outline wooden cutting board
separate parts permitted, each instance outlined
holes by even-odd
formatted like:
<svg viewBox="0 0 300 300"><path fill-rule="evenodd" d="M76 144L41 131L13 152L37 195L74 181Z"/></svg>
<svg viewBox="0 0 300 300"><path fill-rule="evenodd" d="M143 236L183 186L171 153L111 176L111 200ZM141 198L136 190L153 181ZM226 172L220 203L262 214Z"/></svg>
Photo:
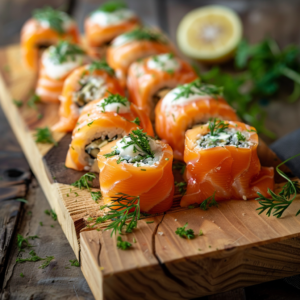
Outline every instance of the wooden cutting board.
<svg viewBox="0 0 300 300"><path fill-rule="evenodd" d="M295 201L281 219L257 214L256 208L260 205L255 201L227 201L220 204L218 208L211 208L207 211L203 211L198 208L190 209L179 207L180 195L176 195L172 209L165 214L150 216L139 221L137 229L131 234L123 235L123 240L131 241L133 248L124 252L116 248L116 237L110 238L110 231L91 229L87 220L101 215L100 207L101 201L95 204L88 191L75 188L69 185L82 176L83 172L78 172L65 168L64 161L71 138L70 134L55 133L54 138L59 142L57 147L47 144L36 144L34 137L35 128L53 125L57 121L58 104L37 104L37 110L26 105L36 83L36 75L23 68L20 57L20 49L18 45L0 49L0 99L3 109L50 204L57 214L59 222L70 244L81 263L81 268L96 299L189 299L285 277L300 273L300 216L295 217L295 212L300 209L300 201ZM197 233L202 230L204 236L198 236L193 240L185 240L175 234L175 229L187 223ZM22 100L24 104L19 108L13 103L13 99ZM95 179L94 188L100 187ZM276 191L280 190L280 184L276 184ZM43 118L39 119L39 114L43 114Z"/></svg>

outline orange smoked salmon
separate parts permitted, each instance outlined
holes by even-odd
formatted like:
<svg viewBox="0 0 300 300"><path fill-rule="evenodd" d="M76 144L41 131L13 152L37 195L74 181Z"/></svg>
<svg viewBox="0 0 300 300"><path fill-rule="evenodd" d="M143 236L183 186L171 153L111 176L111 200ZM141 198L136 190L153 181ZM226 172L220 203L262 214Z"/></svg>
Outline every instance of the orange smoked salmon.
<svg viewBox="0 0 300 300"><path fill-rule="evenodd" d="M201 124L207 123L210 118L215 117L225 120L230 120L237 121L238 118L235 112L227 103L221 95L221 90L216 86L200 84L199 78L191 83L179 86L171 91L162 99L158 103L155 110L155 128L156 132L160 138L171 146L174 152L174 158L181 160L183 160L185 132L194 126Z"/></svg>
<svg viewBox="0 0 300 300"><path fill-rule="evenodd" d="M131 64L139 59L149 56L157 54L173 52L172 46L168 42L164 36L160 32L152 30L145 28L138 28L123 34L114 39L111 44L107 51L107 61L110 66L116 71L116 76L120 81L122 86L125 87L126 83L126 79L128 70Z"/></svg>
<svg viewBox="0 0 300 300"><path fill-rule="evenodd" d="M188 83L196 79L197 75L193 69L188 63L181 59L176 57L171 53L163 54L152 56L134 63L130 67L128 72L127 85L131 101L144 110L145 110L153 122L155 118L154 113L155 106L160 98L160 94L164 92L165 90L174 88L178 85Z"/></svg>
<svg viewBox="0 0 300 300"><path fill-rule="evenodd" d="M274 171L273 167L261 167L257 154L258 136L254 128L241 122L221 121L214 119L207 124L197 127L186 132L184 159L186 163L186 171L185 175L187 183L187 190L180 203L184 207L194 203L200 203L213 195L216 201L232 199L241 200L253 199L257 197L257 191L266 197L270 197L267 191L269 189L274 190Z"/></svg>
<svg viewBox="0 0 300 300"><path fill-rule="evenodd" d="M153 130L150 120L144 112L139 109L125 98L118 94L112 95L112 94L100 100L95 100L85 106L78 120L77 126L73 129L72 139L66 159L66 167L81 171L84 170L90 170L94 172L99 172L96 158L100 148L108 143L116 139L124 136L131 132L131 131L140 127L145 129L146 132L153 136Z"/></svg>
<svg viewBox="0 0 300 300"><path fill-rule="evenodd" d="M98 61L84 66L80 67L72 72L65 81L64 84L62 94L60 97L61 104L59 112L60 120L52 129L56 131L61 131L65 132L73 130L80 115L80 111L85 105L94 100L99 100L108 93L124 95L124 91L121 87L118 81L114 75L114 71L109 67L105 61Z"/></svg>
<svg viewBox="0 0 300 300"><path fill-rule="evenodd" d="M65 13L60 11L57 11L49 7L36 10L33 14L33 18L28 20L24 25L21 32L21 51L24 64L29 68L33 70L38 70L40 51L43 48L57 44L61 40L67 40L73 43L79 43L79 34L76 23Z"/></svg>
<svg viewBox="0 0 300 300"><path fill-rule="evenodd" d="M172 150L170 146L160 141L155 140L149 137L140 130L134 130L131 134L121 139L108 144L101 149L98 155L98 164L100 172L100 187L104 202L109 203L111 198L118 193L123 193L135 196L140 196L140 208L142 212L155 213L159 213L168 210L172 206L174 190L174 179L172 171L172 163L173 159ZM137 144L142 145L140 148Z"/></svg>
<svg viewBox="0 0 300 300"><path fill-rule="evenodd" d="M55 46L51 46L43 53L41 63L41 67L38 80L37 82L36 91L35 91L42 101L47 102L58 102L63 89L63 85L65 80L71 72L83 64L87 63L87 58L83 50L79 46L70 43L66 41L61 41Z"/></svg>
<svg viewBox="0 0 300 300"><path fill-rule="evenodd" d="M102 57L105 53L105 49L110 42L119 35L131 30L139 24L139 20L135 13L127 8L126 3L116 2L112 3L108 2L101 5L98 9L91 13L89 17L85 21L85 31L90 52L92 56Z"/></svg>

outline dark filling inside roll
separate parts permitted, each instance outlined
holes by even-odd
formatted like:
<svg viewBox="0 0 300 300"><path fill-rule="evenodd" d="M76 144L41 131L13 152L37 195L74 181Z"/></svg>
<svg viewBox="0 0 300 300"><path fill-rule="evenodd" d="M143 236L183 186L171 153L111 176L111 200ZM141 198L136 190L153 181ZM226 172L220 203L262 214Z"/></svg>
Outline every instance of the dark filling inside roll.
<svg viewBox="0 0 300 300"><path fill-rule="evenodd" d="M45 43L47 42L39 44L38 43L37 48L40 49L38 50L42 52L51 46L53 44Z"/></svg>
<svg viewBox="0 0 300 300"><path fill-rule="evenodd" d="M153 95L152 100L152 102L154 106L155 107L159 100L165 96L171 89L172 88L164 87L160 89Z"/></svg>
<svg viewBox="0 0 300 300"><path fill-rule="evenodd" d="M113 141L117 139L122 137L122 135L118 134L111 138L110 138L107 136L105 136L105 139L100 138L96 139L93 140L90 144L86 145L85 150L86 153L93 159L97 158L97 156L101 148L108 144L108 143Z"/></svg>

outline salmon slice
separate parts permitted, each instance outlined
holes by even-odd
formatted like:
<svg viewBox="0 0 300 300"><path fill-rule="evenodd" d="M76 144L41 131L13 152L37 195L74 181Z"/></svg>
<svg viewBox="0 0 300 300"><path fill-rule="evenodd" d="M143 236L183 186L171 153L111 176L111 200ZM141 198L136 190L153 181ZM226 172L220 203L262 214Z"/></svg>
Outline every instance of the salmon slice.
<svg viewBox="0 0 300 300"><path fill-rule="evenodd" d="M184 146L185 132L189 129L197 125L205 124L211 118L218 118L222 120L228 120L237 121L238 118L235 112L221 96L201 95L194 94L189 96L183 96L182 101L179 99L181 103L177 104L175 99L181 88L185 88L187 85L179 86L171 91L163 98L159 101L155 109L155 128L156 132L160 138L171 146L174 152L174 159L183 160ZM190 97L194 97L189 101L184 101ZM189 84L193 90L193 87L194 82Z"/></svg>
<svg viewBox="0 0 300 300"><path fill-rule="evenodd" d="M66 79L71 73L74 70L82 65L87 63L87 58L84 53L76 55L78 59L74 61L74 55L71 54L67 56L66 61L60 62L54 62L52 53L59 52L57 49L64 47L72 47L76 45L66 42L59 42L57 46L52 46L43 53L41 61L41 66L37 83L35 93L40 97L41 101L46 102L59 102L59 98L62 92L64 83ZM50 50L52 52L50 55Z"/></svg>
<svg viewBox="0 0 300 300"><path fill-rule="evenodd" d="M98 164L100 172L100 187L104 202L109 204L111 197L115 196L118 193L124 193L133 196L140 196L140 208L142 212L159 213L166 211L172 206L174 191L174 179L172 171L173 152L170 146L160 141L156 141L162 148L162 155L158 163L148 166L144 164L141 168L130 163L124 162L117 163L118 156L115 156L107 158L104 155L111 152L117 141L114 141L102 148L101 149L98 155Z"/></svg>
<svg viewBox="0 0 300 300"><path fill-rule="evenodd" d="M173 48L162 35L156 31L151 30L143 28L139 28L132 31L123 34L114 39L111 44L107 51L107 61L110 66L116 71L116 75L120 82L122 87L126 87L126 83L127 73L129 68L132 63L138 60L152 55L164 53L175 52Z"/></svg>
<svg viewBox="0 0 300 300"><path fill-rule="evenodd" d="M59 111L60 119L58 123L54 125L52 129L56 131L66 132L73 131L80 114L80 110L86 104L83 102L79 102L81 95L85 94L79 94L85 87L87 96L92 93L87 89L90 83L90 88L95 87L93 90L93 95L90 95L88 101L99 100L110 93L124 95L124 92L114 74L113 70L107 66L103 61L98 69L95 69L96 63L83 66L73 71L66 79L63 85L62 95L59 98L61 103ZM91 84L93 79L98 85L96 90L96 86ZM102 66L106 66L106 68L100 68Z"/></svg>
<svg viewBox="0 0 300 300"><path fill-rule="evenodd" d="M130 100L145 111L153 122L155 119L154 109L159 99L159 92L163 89L172 89L177 86L183 84L188 83L196 79L197 75L192 67L186 62L178 57L174 57L174 54L168 53L149 57L134 63L130 67L128 73L127 84Z"/></svg>
<svg viewBox="0 0 300 300"><path fill-rule="evenodd" d="M197 127L186 132L184 160L187 163L185 177L187 181L187 190L181 201L180 206L186 206L196 203L201 203L206 199L215 193L215 200L220 201L232 199L241 200L253 199L257 197L257 191L266 197L271 197L268 193L268 189L274 190L274 171L273 167L261 167L257 154L258 141L258 136L254 128L245 124L240 122L224 121L224 124L228 124L228 129L234 132L238 131L242 134L247 142L246 146L240 145L240 146L228 143L221 146L217 146L210 148L199 147L200 140L210 132L208 124Z"/></svg>
<svg viewBox="0 0 300 300"><path fill-rule="evenodd" d="M72 21L65 32L61 34L50 27L46 27L42 26L40 22L33 18L27 21L24 25L21 31L21 52L23 63L30 69L37 71L39 66L40 51L40 47L55 45L62 40L67 40L73 43L80 43L80 38L76 23Z"/></svg>
<svg viewBox="0 0 300 300"><path fill-rule="evenodd" d="M137 108L134 104L130 104L130 111L125 113L107 112L102 112L98 105L101 100L105 99L105 97L99 101L100 100L95 100L85 106L72 133L72 141L69 148L66 160L66 167L81 171L84 170L89 170L95 172L99 172L96 159L97 153L95 154L87 148L87 146L92 144L96 140L99 146L103 142L125 136L133 130L139 128L143 128L149 135L154 136L152 125L146 114L141 110ZM133 122L137 117L140 122L140 126ZM99 151L96 144L95 146L96 152Z"/></svg>

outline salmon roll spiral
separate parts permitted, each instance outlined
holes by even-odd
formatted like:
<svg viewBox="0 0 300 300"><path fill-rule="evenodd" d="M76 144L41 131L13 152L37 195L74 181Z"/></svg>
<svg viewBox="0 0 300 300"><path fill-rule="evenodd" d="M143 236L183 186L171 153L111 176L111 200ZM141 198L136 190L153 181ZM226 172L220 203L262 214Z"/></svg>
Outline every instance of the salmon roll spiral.
<svg viewBox="0 0 300 300"><path fill-rule="evenodd" d="M61 11L55 10L50 7L46 7L42 9L38 9L33 12L33 17L25 23L21 31L21 49L22 59L25 65L29 68L36 71L38 70L40 54L40 51L52 45L56 45L59 41L64 40L74 43L79 43L80 39L76 23L65 13Z"/></svg>
<svg viewBox="0 0 300 300"><path fill-rule="evenodd" d="M257 198L257 191L266 197L271 197L268 193L268 188L274 190L274 167L261 167L259 159L257 155L257 148L259 141L255 128L240 122L222 121L214 119L207 124L197 127L186 132L184 159L186 163L186 171L185 175L187 183L187 190L181 201L180 205L184 207L194 203L201 203L209 197L213 196L215 201L219 201L232 199L239 200L245 200Z"/></svg>
<svg viewBox="0 0 300 300"><path fill-rule="evenodd" d="M174 51L172 47L162 33L151 29L145 28L137 28L133 30L123 34L114 39L111 44L107 51L107 61L110 66L116 71L116 76L120 81L122 86L125 87L126 83L127 73L129 68L131 64L139 59L147 57L153 55L157 54L173 52Z"/></svg>
<svg viewBox="0 0 300 300"><path fill-rule="evenodd" d="M172 171L173 152L170 146L161 141L155 140L146 134L140 129L135 129L130 134L103 147L98 154L98 164L101 175L100 178L100 187L104 202L109 203L111 198L120 193L136 196L140 196L140 208L142 212L153 213L159 213L167 211L172 206L174 191L174 179Z"/></svg>
<svg viewBox="0 0 300 300"><path fill-rule="evenodd" d="M183 160L184 146L185 132L195 126L207 123L212 118L216 117L223 120L230 120L237 121L238 118L235 112L227 103L222 96L222 88L211 85L202 84L199 79L198 79L190 83L179 86L172 90L159 101L155 110L155 130L159 137L170 145L174 152L174 159Z"/></svg>
<svg viewBox="0 0 300 300"><path fill-rule="evenodd" d="M197 75L192 67L185 61L177 57L172 53L168 53L166 54L161 54L149 57L134 63L130 66L128 73L127 84L130 100L145 111L153 122L155 119L154 110L157 103L169 90L174 88L179 85L189 83L197 78Z"/></svg>
<svg viewBox="0 0 300 300"><path fill-rule="evenodd" d="M66 167L81 171L84 170L88 170L94 172L99 172L97 164L97 155L100 149L109 143L130 133L133 129L144 128L149 135L153 136L153 129L150 121L146 114L131 103L123 96L116 94L112 94L106 97L105 97L100 100L96 100L90 103L85 106L72 133L72 141L69 147L66 160Z"/></svg>
<svg viewBox="0 0 300 300"><path fill-rule="evenodd" d="M96 10L91 13L85 20L85 32L90 53L93 56L101 58L105 55L106 50L112 40L118 36L124 33L133 29L137 26L140 22L136 14L132 10L128 9L126 3L122 2L115 1L111 1L103 4Z"/></svg>
<svg viewBox="0 0 300 300"><path fill-rule="evenodd" d="M51 46L43 53L41 61L41 66L35 92L40 98L44 102L59 102L59 97L62 92L64 83L66 79L70 74L74 70L80 66L87 63L87 57L84 51L78 45L72 44L66 41L61 41L55 46Z"/></svg>
<svg viewBox="0 0 300 300"><path fill-rule="evenodd" d="M102 99L105 95L112 94L119 94L124 96L124 92L114 74L114 70L108 66L108 64L104 61L96 61L89 64L75 69L67 78L64 83L62 94L59 98L61 102L59 111L60 121L51 128L55 131L68 132L73 130L79 117L80 113L85 105L93 101Z"/></svg>

